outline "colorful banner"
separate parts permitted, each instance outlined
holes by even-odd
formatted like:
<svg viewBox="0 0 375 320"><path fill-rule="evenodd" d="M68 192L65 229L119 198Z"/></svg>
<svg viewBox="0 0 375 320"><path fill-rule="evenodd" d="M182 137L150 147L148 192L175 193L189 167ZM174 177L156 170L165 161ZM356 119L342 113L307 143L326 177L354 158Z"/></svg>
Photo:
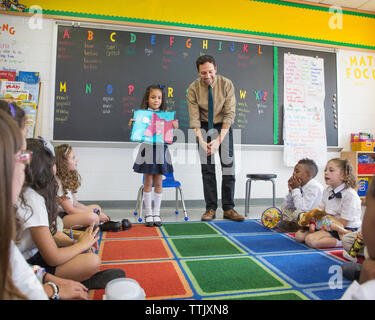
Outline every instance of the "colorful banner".
<svg viewBox="0 0 375 320"><path fill-rule="evenodd" d="M200 0L192 0L188 2L167 0L161 1L150 0L134 1L113 0L110 5L104 1L70 0L60 2L49 0L39 0L36 7L34 1L26 0L22 2L29 7L34 5L30 12L40 13L44 15L61 16L130 22L171 27L180 27L192 29L200 29L259 36L267 38L276 38L311 42L323 44L371 49L375 51L375 14L350 11L336 6L318 6L284 1L268 0L247 0L229 2L225 0L216 0L214 6L210 6L209 10L200 10L202 4Z"/></svg>

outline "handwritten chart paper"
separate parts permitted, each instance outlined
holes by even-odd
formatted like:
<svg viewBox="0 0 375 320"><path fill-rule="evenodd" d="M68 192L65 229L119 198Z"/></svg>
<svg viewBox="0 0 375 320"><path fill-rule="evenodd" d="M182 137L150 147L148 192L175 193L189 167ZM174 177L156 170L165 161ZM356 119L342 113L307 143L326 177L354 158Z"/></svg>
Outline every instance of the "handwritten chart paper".
<svg viewBox="0 0 375 320"><path fill-rule="evenodd" d="M324 166L327 161L327 148L325 122L324 102L325 96L324 71L324 61L320 58L295 55L285 53L284 58L284 163L288 166L294 166L301 158L309 158L314 160L318 166Z"/></svg>

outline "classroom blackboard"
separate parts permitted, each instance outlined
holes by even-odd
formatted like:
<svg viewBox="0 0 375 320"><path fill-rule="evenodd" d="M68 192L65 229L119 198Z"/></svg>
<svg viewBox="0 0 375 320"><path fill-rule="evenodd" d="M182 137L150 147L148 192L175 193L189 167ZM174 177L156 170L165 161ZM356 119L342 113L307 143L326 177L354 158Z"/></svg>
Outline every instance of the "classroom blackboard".
<svg viewBox="0 0 375 320"><path fill-rule="evenodd" d="M274 62L277 52L280 58L282 50L277 51L274 46L219 39L168 34L83 27L64 26L59 25L57 31L56 69L54 107L53 140L66 141L123 142L130 141L130 131L128 124L134 109L139 109L146 87L151 84L164 84L168 110L175 111L187 143L188 141L189 116L186 99L187 88L198 76L195 64L196 59L203 54L213 55L217 61L218 73L232 80L234 85L237 102L236 117L233 129L241 129L241 143L267 145L282 144L282 95L280 83L274 93L274 78L278 79L282 73L282 66L280 62L275 73ZM275 94L280 96L274 100Z"/></svg>

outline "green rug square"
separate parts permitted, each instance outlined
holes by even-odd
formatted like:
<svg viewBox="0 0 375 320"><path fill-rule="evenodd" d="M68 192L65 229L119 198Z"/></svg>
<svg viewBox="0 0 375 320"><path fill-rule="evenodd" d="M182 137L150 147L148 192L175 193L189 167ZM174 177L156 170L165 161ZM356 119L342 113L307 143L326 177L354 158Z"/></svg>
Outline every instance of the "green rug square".
<svg viewBox="0 0 375 320"><path fill-rule="evenodd" d="M246 292L251 292L271 290L286 289L292 288L289 284L280 278L265 266L252 257L234 257L232 258L202 259L188 260L181 261L182 265L189 276L198 293L203 296L205 295L224 294Z"/></svg>
<svg viewBox="0 0 375 320"><path fill-rule="evenodd" d="M190 223L185 223L167 223L163 224L162 229L168 237L169 236L183 236L208 235L212 235L219 234L219 232L206 222Z"/></svg>
<svg viewBox="0 0 375 320"><path fill-rule="evenodd" d="M247 294L233 295L227 296L229 295L217 297L212 298L208 298L208 300L212 299L219 300L309 300L306 296L299 292L294 290L286 290L288 291L276 292L269 292L263 293Z"/></svg>
<svg viewBox="0 0 375 320"><path fill-rule="evenodd" d="M178 238L169 238L167 239L176 253L180 258L199 257L233 255L246 254L246 252L239 247L228 239L222 236L214 237L200 237Z"/></svg>

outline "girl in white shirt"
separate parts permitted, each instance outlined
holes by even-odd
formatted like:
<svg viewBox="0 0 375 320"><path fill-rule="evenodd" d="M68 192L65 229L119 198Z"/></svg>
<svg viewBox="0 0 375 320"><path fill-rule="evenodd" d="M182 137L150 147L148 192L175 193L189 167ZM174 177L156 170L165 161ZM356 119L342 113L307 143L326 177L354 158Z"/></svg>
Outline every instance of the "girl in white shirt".
<svg viewBox="0 0 375 320"><path fill-rule="evenodd" d="M346 229L356 231L361 225L361 201L355 189L356 185L356 179L354 174L354 170L349 160L338 158L329 160L326 166L324 175L325 181L328 186L323 192L322 203L320 207L337 220L343 224ZM320 230L313 233L306 231L298 231L295 236L297 242L304 242L309 246L315 248L319 248L342 247L342 242L336 231L328 231Z"/></svg>
<svg viewBox="0 0 375 320"><path fill-rule="evenodd" d="M0 173L1 177L0 182L0 235L2 244L0 247L0 300L7 299L47 299L47 296L38 280L19 252L13 241L15 238L15 216L13 207L17 200L23 184L25 166L30 160L31 153L25 151L21 151L23 140L20 130L15 121L11 117L0 109Z"/></svg>
<svg viewBox="0 0 375 320"><path fill-rule="evenodd" d="M26 169L25 189L21 196L21 201L18 206L17 213L23 225L23 234L21 242L19 245L20 250L29 263L34 265L38 265L46 269L46 271L59 277L75 280L81 282L88 279L97 272L99 271L101 260L95 253L84 253L89 249L97 244L96 234L98 230L93 231L93 224L88 228L77 242L75 242L63 233L56 232L57 204L56 196L57 192L57 185L54 174L54 160L53 147L51 150L43 139L27 139L27 147L33 154L33 158L30 165Z"/></svg>
<svg viewBox="0 0 375 320"><path fill-rule="evenodd" d="M78 229L93 224L98 225L101 223L109 222L109 217L103 213L102 209L98 204L90 205L85 205L79 202L76 197L77 190L81 185L81 178L77 170L78 161L71 146L67 144L63 144L55 147L56 159L56 178L59 187L58 192L59 214L63 221L64 228L73 228Z"/></svg>

